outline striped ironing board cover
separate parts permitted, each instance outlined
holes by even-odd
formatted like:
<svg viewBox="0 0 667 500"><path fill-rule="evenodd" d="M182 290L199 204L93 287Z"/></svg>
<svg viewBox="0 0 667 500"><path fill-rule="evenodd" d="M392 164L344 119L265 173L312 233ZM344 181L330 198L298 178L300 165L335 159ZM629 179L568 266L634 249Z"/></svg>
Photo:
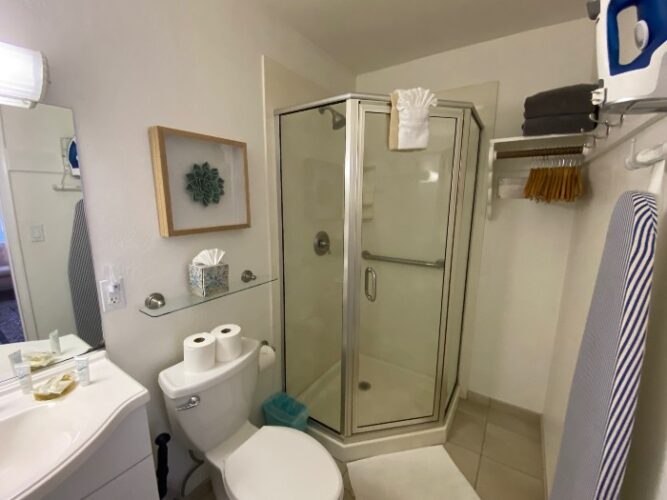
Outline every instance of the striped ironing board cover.
<svg viewBox="0 0 667 500"><path fill-rule="evenodd" d="M559 457L550 500L609 500L618 498L620 492L630 445L645 346L652 282L657 231L657 216L656 199L652 194L641 192L625 192L618 200L612 215L570 393Z"/></svg>

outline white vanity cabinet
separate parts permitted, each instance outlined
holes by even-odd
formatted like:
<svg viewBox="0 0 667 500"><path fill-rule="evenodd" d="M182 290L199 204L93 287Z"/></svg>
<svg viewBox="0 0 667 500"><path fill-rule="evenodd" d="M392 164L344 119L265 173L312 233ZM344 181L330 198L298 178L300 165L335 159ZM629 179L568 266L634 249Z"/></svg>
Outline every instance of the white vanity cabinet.
<svg viewBox="0 0 667 500"><path fill-rule="evenodd" d="M62 482L50 493L44 496L44 500L71 500L75 499L118 500L149 500L158 499L156 481L145 408L141 407L127 416L98 449L85 462L68 477L62 478Z"/></svg>
<svg viewBox="0 0 667 500"><path fill-rule="evenodd" d="M109 360L103 350L89 355L90 385L76 387L63 397L48 401L35 401L33 397L22 393L16 380L0 384L0 441L5 445L0 456L0 499L27 499L72 500L83 499L158 500L158 494L145 404L149 401L148 391ZM34 377L35 387L54 375L74 370L73 360L39 372Z"/></svg>

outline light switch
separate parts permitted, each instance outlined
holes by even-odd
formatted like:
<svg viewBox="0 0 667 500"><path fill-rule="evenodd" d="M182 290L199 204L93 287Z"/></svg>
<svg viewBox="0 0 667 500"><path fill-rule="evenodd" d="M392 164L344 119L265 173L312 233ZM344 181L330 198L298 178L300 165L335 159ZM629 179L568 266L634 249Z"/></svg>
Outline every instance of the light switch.
<svg viewBox="0 0 667 500"><path fill-rule="evenodd" d="M41 242L45 241L44 229L43 225L39 224L41 225L35 225L31 226L30 232L31 236L31 241L34 242Z"/></svg>

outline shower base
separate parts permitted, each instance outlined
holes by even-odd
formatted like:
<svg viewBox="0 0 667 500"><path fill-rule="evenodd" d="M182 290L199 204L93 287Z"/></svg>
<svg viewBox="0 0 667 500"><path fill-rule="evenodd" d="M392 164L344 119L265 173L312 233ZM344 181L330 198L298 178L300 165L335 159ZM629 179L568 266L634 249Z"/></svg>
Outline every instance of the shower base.
<svg viewBox="0 0 667 500"><path fill-rule="evenodd" d="M357 422L359 426L372 425L399 421L431 414L435 382L433 378L376 358L361 354L359 379L362 386L357 394ZM413 426L404 428L399 434L387 435L387 431L372 432L358 435L345 442L315 424L309 427L309 433L324 445L336 459L343 461L351 461L376 455L436 444L445 443L448 424L447 418L445 424L433 423L426 428ZM340 363L336 363L297 397L309 407L312 417L329 428L338 430L341 416L340 404L341 394ZM451 408L447 415L454 415Z"/></svg>

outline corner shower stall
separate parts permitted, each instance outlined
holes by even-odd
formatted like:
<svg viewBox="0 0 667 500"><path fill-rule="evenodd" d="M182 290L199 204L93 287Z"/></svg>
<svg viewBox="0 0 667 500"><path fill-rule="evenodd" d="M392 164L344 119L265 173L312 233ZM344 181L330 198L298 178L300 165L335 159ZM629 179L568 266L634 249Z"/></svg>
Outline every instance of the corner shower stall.
<svg viewBox="0 0 667 500"><path fill-rule="evenodd" d="M311 431L341 459L335 448L380 437L385 439L444 425L447 411L456 389L480 137L482 126L473 104L440 100L429 114L430 138L427 149L412 151L389 151L388 138L391 105L388 96L350 94L276 111L282 240L281 255L284 390L310 407Z"/></svg>

